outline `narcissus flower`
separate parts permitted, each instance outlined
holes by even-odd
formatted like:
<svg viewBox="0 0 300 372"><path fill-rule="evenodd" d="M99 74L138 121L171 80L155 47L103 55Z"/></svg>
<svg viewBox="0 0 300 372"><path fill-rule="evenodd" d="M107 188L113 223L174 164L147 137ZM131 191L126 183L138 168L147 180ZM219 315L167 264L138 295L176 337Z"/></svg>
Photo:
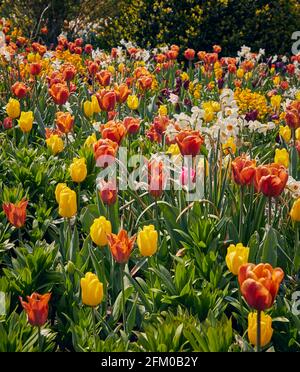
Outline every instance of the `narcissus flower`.
<svg viewBox="0 0 300 372"><path fill-rule="evenodd" d="M104 216L100 216L99 218L95 219L93 223L90 228L90 235L93 242L97 245L101 247L104 246L108 244L107 235L111 233L112 231L111 222L107 220Z"/></svg>
<svg viewBox="0 0 300 372"><path fill-rule="evenodd" d="M63 151L64 147L64 143L60 136L56 134L52 134L54 135L50 135L50 137L46 139L46 142L47 146L51 151L54 155L55 155Z"/></svg>
<svg viewBox="0 0 300 372"><path fill-rule="evenodd" d="M228 268L234 275L238 275L239 271L239 269L243 264L248 263L249 252L249 248L248 247L244 247L242 243L238 243L237 245L231 244L227 249L227 254L225 260L226 260L226 264Z"/></svg>
<svg viewBox="0 0 300 372"><path fill-rule="evenodd" d="M86 273L84 278L81 278L80 282L82 294L82 303L87 306L96 307L102 302L103 298L103 284L101 283L96 275L90 272L89 272L87 273Z"/></svg>
<svg viewBox="0 0 300 372"><path fill-rule="evenodd" d="M76 192L67 187L63 187L59 193L59 215L62 217L66 218L70 218L74 216L77 212L77 197Z"/></svg>
<svg viewBox="0 0 300 372"><path fill-rule="evenodd" d="M201 134L197 131L186 130L181 132L176 136L176 141L180 149L182 155L190 155L194 157L195 156L199 154L201 146L204 142L204 139Z"/></svg>
<svg viewBox="0 0 300 372"><path fill-rule="evenodd" d="M254 179L255 188L257 192L262 192L265 196L272 197L278 197L283 191L286 185L288 178L288 174L286 169L284 166L277 164L273 163L266 165L262 165L256 168Z"/></svg>
<svg viewBox="0 0 300 372"><path fill-rule="evenodd" d="M272 320L271 316L268 315L263 312L261 312L261 346L263 347L267 345L271 340L273 333L272 324ZM248 338L250 342L252 345L257 346L257 313L255 312L250 312L248 315Z"/></svg>
<svg viewBox="0 0 300 372"><path fill-rule="evenodd" d="M26 219L26 210L28 203L28 202L24 197L21 201L15 204L11 203L3 203L3 210L8 220L11 224L17 228L18 228L22 227L25 223Z"/></svg>
<svg viewBox="0 0 300 372"><path fill-rule="evenodd" d="M6 112L8 116L12 119L15 119L19 117L20 115L21 110L20 109L20 102L17 100L13 98L10 98L9 101L6 106Z"/></svg>
<svg viewBox="0 0 300 372"><path fill-rule="evenodd" d="M72 115L68 112L57 112L56 115L56 125L60 132L65 133L65 134L71 132L73 128L74 124L74 116L70 116Z"/></svg>
<svg viewBox="0 0 300 372"><path fill-rule="evenodd" d="M19 297L21 304L27 314L28 321L32 326L36 326L41 327L46 323L48 316L48 304L52 293L47 293L43 295L36 293L32 293L32 295L27 297L28 302L24 301L21 297Z"/></svg>
<svg viewBox="0 0 300 372"><path fill-rule="evenodd" d="M243 186L251 184L253 180L255 173L256 162L255 160L251 160L246 157L246 155L243 155L238 157L233 160L231 165L232 167L232 175L235 182L236 183Z"/></svg>
<svg viewBox="0 0 300 372"><path fill-rule="evenodd" d="M130 238L129 238L127 233L123 228L117 235L115 234L108 234L107 236L110 249L113 256L116 262L122 264L127 262L132 251L135 241L136 237L135 235Z"/></svg>
<svg viewBox="0 0 300 372"><path fill-rule="evenodd" d="M248 263L241 266L239 270L238 277L241 292L250 307L262 311L270 308L273 304L277 295L281 281L283 280L284 274L283 270L280 268L274 268L269 264L264 264L262 263L257 265L250 263Z"/></svg>
<svg viewBox="0 0 300 372"><path fill-rule="evenodd" d="M33 124L34 117L32 111L24 112L22 110L20 117L18 121L19 126L23 133L27 133L31 131Z"/></svg>
<svg viewBox="0 0 300 372"><path fill-rule="evenodd" d="M143 226L143 230L140 231L137 236L137 244L140 252L142 256L152 256L157 250L158 236L158 232L155 230L154 225Z"/></svg>
<svg viewBox="0 0 300 372"><path fill-rule="evenodd" d="M290 167L289 166L289 155L288 151L284 148L282 149L276 149L275 152L274 163L281 165L282 165L286 168Z"/></svg>
<svg viewBox="0 0 300 372"><path fill-rule="evenodd" d="M129 95L127 99L127 104L129 108L129 109L134 110L136 110L139 106L139 101L137 96L135 95Z"/></svg>
<svg viewBox="0 0 300 372"><path fill-rule="evenodd" d="M300 198L298 198L298 199L294 201L293 205L290 212L290 215L293 221L298 222L300 222Z"/></svg>
<svg viewBox="0 0 300 372"><path fill-rule="evenodd" d="M84 181L87 175L87 169L86 162L85 158L74 158L72 163L69 168L70 175L72 179L73 182L80 183Z"/></svg>

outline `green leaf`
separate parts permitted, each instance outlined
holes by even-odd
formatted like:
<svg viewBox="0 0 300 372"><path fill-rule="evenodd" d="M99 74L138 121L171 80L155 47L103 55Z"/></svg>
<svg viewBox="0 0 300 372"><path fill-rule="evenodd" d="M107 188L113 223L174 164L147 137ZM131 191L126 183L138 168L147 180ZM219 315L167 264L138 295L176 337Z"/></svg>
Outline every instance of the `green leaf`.
<svg viewBox="0 0 300 372"><path fill-rule="evenodd" d="M268 263L272 265L274 268L277 264L277 246L278 242L277 241L276 232L274 228L270 226L267 226L265 230L265 234L262 242L260 247L261 253L261 257L260 262L264 263Z"/></svg>

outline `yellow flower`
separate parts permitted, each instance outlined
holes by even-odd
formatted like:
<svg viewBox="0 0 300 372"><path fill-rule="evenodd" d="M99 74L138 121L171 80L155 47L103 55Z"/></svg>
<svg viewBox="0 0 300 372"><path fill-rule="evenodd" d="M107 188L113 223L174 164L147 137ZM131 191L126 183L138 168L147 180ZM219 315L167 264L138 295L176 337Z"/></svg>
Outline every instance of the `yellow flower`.
<svg viewBox="0 0 300 372"><path fill-rule="evenodd" d="M288 168L289 164L289 155L288 151L284 148L282 149L276 149L275 152L274 162L278 164L282 165L287 168Z"/></svg>
<svg viewBox="0 0 300 372"><path fill-rule="evenodd" d="M108 66L107 70L112 74L116 73L115 72L115 70L114 66L110 65L111 66Z"/></svg>
<svg viewBox="0 0 300 372"><path fill-rule="evenodd" d="M273 80L273 84L276 86L278 86L279 85L281 80L280 77L281 76L275 76Z"/></svg>
<svg viewBox="0 0 300 372"><path fill-rule="evenodd" d="M244 70L241 68L239 68L236 73L237 77L240 79L242 79L244 76Z"/></svg>
<svg viewBox="0 0 300 372"><path fill-rule="evenodd" d="M166 105L162 105L159 107L158 114L159 112L159 116L166 116L168 114L168 110Z"/></svg>
<svg viewBox="0 0 300 372"><path fill-rule="evenodd" d="M63 187L59 194L59 215L62 217L66 218L70 218L74 216L77 212L77 197L76 192L67 187Z"/></svg>
<svg viewBox="0 0 300 372"><path fill-rule="evenodd" d="M298 222L300 221L300 198L296 200L295 200L291 209L290 214L291 217L293 221Z"/></svg>
<svg viewBox="0 0 300 372"><path fill-rule="evenodd" d="M59 203L60 195L62 190L66 187L67 187L67 184L65 183L58 183L55 190L55 195L57 203Z"/></svg>
<svg viewBox="0 0 300 372"><path fill-rule="evenodd" d="M72 163L69 168L70 175L73 181L73 182L80 183L84 181L87 175L87 169L86 162L85 158L74 158Z"/></svg>
<svg viewBox="0 0 300 372"><path fill-rule="evenodd" d="M118 66L118 70L120 73L124 71L125 67L124 63L120 63Z"/></svg>
<svg viewBox="0 0 300 372"><path fill-rule="evenodd" d="M39 53L35 53L37 54L31 52L31 54L30 52L27 56L27 59L29 63L39 62L41 59L41 57Z"/></svg>
<svg viewBox="0 0 300 372"><path fill-rule="evenodd" d="M10 98L9 101L6 106L6 112L8 116L12 119L18 118L20 115L20 105L19 101L13 98Z"/></svg>
<svg viewBox="0 0 300 372"><path fill-rule="evenodd" d="M300 100L300 91L296 92L295 96L296 100Z"/></svg>
<svg viewBox="0 0 300 372"><path fill-rule="evenodd" d="M211 122L214 118L214 112L211 110L205 110L203 120L204 118L204 121L208 123L209 122Z"/></svg>
<svg viewBox="0 0 300 372"><path fill-rule="evenodd" d="M189 80L189 75L185 72L183 72L180 76L182 80L182 81L186 81Z"/></svg>
<svg viewBox="0 0 300 372"><path fill-rule="evenodd" d="M136 110L139 106L139 101L137 96L135 95L129 95L127 99L127 104L129 108L129 109L134 110Z"/></svg>
<svg viewBox="0 0 300 372"><path fill-rule="evenodd" d="M101 108L100 108L98 100L96 96L92 96L91 98L92 108L94 115L96 112L96 114L101 112Z"/></svg>
<svg viewBox="0 0 300 372"><path fill-rule="evenodd" d="M93 107L92 102L87 100L87 101L84 102L83 106L83 110L86 117L91 118L89 117L93 116L94 112L93 111Z"/></svg>
<svg viewBox="0 0 300 372"><path fill-rule="evenodd" d="M103 284L101 283L96 275L90 272L89 272L87 273L86 273L84 278L81 278L80 282L82 293L82 300L83 304L88 306L95 307L99 305L102 302L103 298Z"/></svg>
<svg viewBox="0 0 300 372"><path fill-rule="evenodd" d="M57 135L51 135L46 141L47 147L51 149L52 153L55 155L58 153L62 152L64 148L64 144L62 139Z"/></svg>
<svg viewBox="0 0 300 372"><path fill-rule="evenodd" d="M296 138L298 140L300 140L300 128L297 128L295 132Z"/></svg>
<svg viewBox="0 0 300 372"><path fill-rule="evenodd" d="M225 155L229 154L231 152L233 154L235 154L237 148L235 142L234 144L234 139L233 137L229 137L226 143L223 144L222 147Z"/></svg>
<svg viewBox="0 0 300 372"><path fill-rule="evenodd" d="M158 236L158 232L155 230L153 225L143 226L143 230L140 231L137 236L137 244L139 249L142 256L152 256L157 250Z"/></svg>
<svg viewBox="0 0 300 372"><path fill-rule="evenodd" d="M279 95L273 95L271 98L271 105L275 111L279 111L281 103L282 97Z"/></svg>
<svg viewBox="0 0 300 372"><path fill-rule="evenodd" d="M174 155L172 156L180 155L181 153L178 145L176 144L171 144L167 150L166 153L169 154Z"/></svg>
<svg viewBox="0 0 300 372"><path fill-rule="evenodd" d="M267 345L271 340L273 332L272 325L272 320L271 316L268 315L263 312L261 312L261 346L263 347ZM255 346L257 345L257 313L255 312L250 312L248 315L248 338L251 344Z"/></svg>
<svg viewBox="0 0 300 372"><path fill-rule="evenodd" d="M104 216L98 217L100 218L95 219L93 223L90 228L90 235L93 242L100 247L108 244L107 235L108 233L109 235L112 231L111 222L107 220Z"/></svg>
<svg viewBox="0 0 300 372"><path fill-rule="evenodd" d="M194 92L194 98L196 99L200 99L201 98L201 94L200 90L196 89Z"/></svg>
<svg viewBox="0 0 300 372"><path fill-rule="evenodd" d="M85 147L90 147L95 143L97 142L97 138L95 133L91 134L93 135L88 136L84 144Z"/></svg>
<svg viewBox="0 0 300 372"><path fill-rule="evenodd" d="M211 104L212 110L215 112L219 112L221 109L220 103L215 101L214 100Z"/></svg>
<svg viewBox="0 0 300 372"><path fill-rule="evenodd" d="M249 253L249 249L248 247L244 247L242 243L238 243L236 246L232 244L227 248L226 263L226 264L228 268L234 275L238 275L239 270L240 266L248 262Z"/></svg>
<svg viewBox="0 0 300 372"><path fill-rule="evenodd" d="M32 110L27 112L22 112L18 121L19 126L23 133L24 132L30 132L32 128L34 118Z"/></svg>
<svg viewBox="0 0 300 372"><path fill-rule="evenodd" d="M291 130L289 126L280 126L279 131L279 135L283 138L286 143L288 143L290 141L291 137Z"/></svg>

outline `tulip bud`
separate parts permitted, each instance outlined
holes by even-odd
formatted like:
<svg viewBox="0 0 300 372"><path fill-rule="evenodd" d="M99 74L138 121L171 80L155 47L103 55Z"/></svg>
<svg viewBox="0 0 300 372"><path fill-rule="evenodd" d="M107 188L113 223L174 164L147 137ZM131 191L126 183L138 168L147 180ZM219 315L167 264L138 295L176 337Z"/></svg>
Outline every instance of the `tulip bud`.
<svg viewBox="0 0 300 372"><path fill-rule="evenodd" d="M238 275L239 269L242 265L248 262L249 253L249 249L248 247L244 247L242 243L238 243L236 246L232 244L228 247L227 251L226 260L226 264L228 268L234 275Z"/></svg>
<svg viewBox="0 0 300 372"><path fill-rule="evenodd" d="M33 112L31 111L27 111L29 112L21 112L20 119L19 117L18 123L23 133L27 133L31 131L33 123L34 118L33 116Z"/></svg>
<svg viewBox="0 0 300 372"><path fill-rule="evenodd" d="M288 168L289 164L289 155L288 151L284 148L282 149L276 149L275 152L274 163L281 165L282 165L286 168Z"/></svg>
<svg viewBox="0 0 300 372"><path fill-rule="evenodd" d="M92 102L87 100L87 101L84 102L83 107L84 112L85 116L89 118L93 116L94 112L93 111L93 107Z"/></svg>
<svg viewBox="0 0 300 372"><path fill-rule="evenodd" d="M9 101L6 106L6 112L8 116L12 119L18 118L20 115L20 104L18 100L11 98L10 97Z"/></svg>
<svg viewBox="0 0 300 372"><path fill-rule="evenodd" d="M36 326L40 327L44 325L46 323L48 316L48 303L52 294L48 293L41 295L37 293L33 293L31 296L27 296L27 298L28 302L22 300L20 296L20 301L22 306L26 312L27 313L28 321L32 326Z"/></svg>
<svg viewBox="0 0 300 372"><path fill-rule="evenodd" d="M139 106L139 101L137 96L135 95L129 95L127 99L127 104L129 108L129 109L134 110L136 110Z"/></svg>
<svg viewBox="0 0 300 372"><path fill-rule="evenodd" d="M52 152L55 156L58 153L62 152L64 148L64 144L62 139L57 135L51 135L50 137L46 139L46 142L47 146Z"/></svg>
<svg viewBox="0 0 300 372"><path fill-rule="evenodd" d="M283 138L286 143L288 143L290 141L291 137L291 131L290 127L286 125L287 126L280 126L279 131L279 135Z"/></svg>
<svg viewBox="0 0 300 372"><path fill-rule="evenodd" d="M77 212L77 197L76 192L67 187L63 187L59 194L59 215L62 217L66 218L70 218L74 216Z"/></svg>
<svg viewBox="0 0 300 372"><path fill-rule="evenodd" d="M102 301L103 299L103 284L101 283L96 275L90 272L89 272L87 273L86 273L84 278L81 278L80 282L82 293L82 300L83 304L89 306L93 307L97 307Z"/></svg>
<svg viewBox="0 0 300 372"><path fill-rule="evenodd" d="M87 175L87 168L85 158L80 158L78 159L74 158L72 163L69 168L70 175L72 179L73 182L80 183L84 181Z"/></svg>
<svg viewBox="0 0 300 372"><path fill-rule="evenodd" d="M111 223L103 216L100 217L96 219L95 219L93 223L90 228L90 235L93 242L97 245L101 247L106 245L108 244L107 235L111 233L112 231Z"/></svg>
<svg viewBox="0 0 300 372"><path fill-rule="evenodd" d="M158 238L158 234L153 225L147 225L149 226L144 226L142 231L139 232L137 236L137 244L139 249L142 256L147 256L145 257L151 256L156 253L157 249Z"/></svg>
<svg viewBox="0 0 300 372"><path fill-rule="evenodd" d="M272 318L268 315L263 312L261 312L261 346L263 347L267 345L271 340L273 332L272 325ZM255 312L250 312L248 316L248 336L249 340L252 345L257 346L257 313Z"/></svg>

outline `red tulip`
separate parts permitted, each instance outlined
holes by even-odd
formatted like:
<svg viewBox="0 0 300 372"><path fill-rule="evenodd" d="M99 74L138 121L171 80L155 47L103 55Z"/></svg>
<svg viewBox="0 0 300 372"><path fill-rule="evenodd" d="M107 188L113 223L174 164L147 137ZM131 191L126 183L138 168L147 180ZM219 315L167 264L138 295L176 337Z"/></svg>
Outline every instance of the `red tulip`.
<svg viewBox="0 0 300 372"><path fill-rule="evenodd" d="M288 178L288 174L286 169L284 166L274 163L266 165L262 165L256 168L254 179L255 188L257 192L262 192L265 196L272 197L278 197L283 191L286 185Z"/></svg>
<svg viewBox="0 0 300 372"><path fill-rule="evenodd" d="M48 316L48 303L50 299L51 295L51 293L47 293L43 295L41 295L37 293L33 293L31 296L27 296L27 298L28 302L22 300L21 296L20 298L19 296L20 300L22 306L26 312L27 313L28 321L32 326L36 326L40 327L44 325L46 323Z"/></svg>
<svg viewBox="0 0 300 372"><path fill-rule="evenodd" d="M11 224L17 228L18 228L22 227L25 223L26 219L26 210L28 203L28 202L24 197L21 201L15 204L11 203L3 203L3 210L7 218Z"/></svg>

